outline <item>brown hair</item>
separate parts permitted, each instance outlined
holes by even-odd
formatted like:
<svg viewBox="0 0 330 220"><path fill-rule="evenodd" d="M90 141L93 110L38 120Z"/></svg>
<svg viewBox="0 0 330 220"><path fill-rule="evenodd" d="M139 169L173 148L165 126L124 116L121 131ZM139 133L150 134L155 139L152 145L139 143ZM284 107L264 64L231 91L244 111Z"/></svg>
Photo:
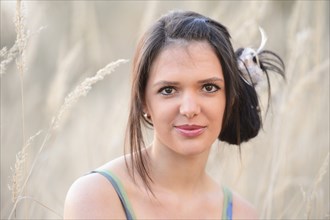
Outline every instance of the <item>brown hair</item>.
<svg viewBox="0 0 330 220"><path fill-rule="evenodd" d="M145 91L151 67L155 59L162 49L176 40L195 41L207 41L213 48L221 64L224 76L225 82L226 105L222 125L222 129L218 137L219 140L232 144L239 145L243 142L255 137L258 133L262 124L260 114L257 94L253 85L248 84L242 79L240 70L238 69L237 58L241 52L240 48L235 55L230 39L230 35L226 27L214 20L194 12L188 11L172 11L163 16L151 26L139 41L135 54L133 65L131 100L131 104L127 129L127 144L129 145L131 156L131 166L130 170L134 180L134 173L136 170L149 190L151 180L148 170L148 163L147 158L142 155L141 151L145 146L142 130L142 126L153 124L143 116L143 109L145 101ZM267 70L272 70L279 73L284 76L284 65L281 59L274 53L269 51L262 51L259 60L261 69L267 76L267 80L269 84Z"/></svg>

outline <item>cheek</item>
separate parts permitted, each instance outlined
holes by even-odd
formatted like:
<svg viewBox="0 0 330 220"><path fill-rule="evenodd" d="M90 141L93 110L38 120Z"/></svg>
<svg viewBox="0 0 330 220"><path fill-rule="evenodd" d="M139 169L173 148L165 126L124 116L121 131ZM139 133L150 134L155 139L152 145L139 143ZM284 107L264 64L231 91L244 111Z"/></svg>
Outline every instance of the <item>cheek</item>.
<svg viewBox="0 0 330 220"><path fill-rule="evenodd" d="M171 126L175 117L178 112L175 103L172 102L168 100L167 101L156 99L158 98L150 98L147 103L147 108L153 122L155 128L160 127Z"/></svg>
<svg viewBox="0 0 330 220"><path fill-rule="evenodd" d="M208 107L209 111L209 119L212 123L215 129L219 131L220 132L224 115L224 114L226 103L224 99L220 99L218 102L208 105L213 107Z"/></svg>
<svg viewBox="0 0 330 220"><path fill-rule="evenodd" d="M174 121L177 115L177 110L176 112L174 106L166 102L159 102L158 105L154 102L153 105L151 109L151 114L153 125L153 129L155 136L156 134L157 139L159 139L164 143L170 140L171 140L173 128Z"/></svg>

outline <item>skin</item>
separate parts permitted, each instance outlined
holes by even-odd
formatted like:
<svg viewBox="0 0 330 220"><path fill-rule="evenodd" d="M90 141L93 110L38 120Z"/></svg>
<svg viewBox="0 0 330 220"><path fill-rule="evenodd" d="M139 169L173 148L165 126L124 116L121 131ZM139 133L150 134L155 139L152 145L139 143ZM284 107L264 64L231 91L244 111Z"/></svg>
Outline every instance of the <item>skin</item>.
<svg viewBox="0 0 330 220"><path fill-rule="evenodd" d="M112 161L99 168L110 170L120 178L138 219L217 219L221 218L223 199L222 188L204 171L211 146L220 132L225 106L225 85L221 65L211 46L206 42L197 42L183 43L173 43L162 50L152 65L149 79L147 83L144 111L149 115L154 127L154 142L142 152L149 155L150 161L150 174L153 180L151 186L155 196L148 195L144 189L142 181L138 178L135 185L127 171L123 157ZM117 195L106 178L98 174L91 174L79 178L71 187L68 193L65 205L64 218L105 218L119 218L124 219L125 215ZM258 219L255 211L244 199L233 193L233 219ZM182 130L182 125L198 125L198 132L192 135L190 131Z"/></svg>

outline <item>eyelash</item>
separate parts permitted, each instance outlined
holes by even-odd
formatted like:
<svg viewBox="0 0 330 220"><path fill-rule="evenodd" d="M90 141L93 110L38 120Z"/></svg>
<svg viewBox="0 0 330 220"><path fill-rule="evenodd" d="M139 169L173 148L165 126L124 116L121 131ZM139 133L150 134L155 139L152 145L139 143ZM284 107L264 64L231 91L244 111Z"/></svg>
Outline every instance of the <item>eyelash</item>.
<svg viewBox="0 0 330 220"><path fill-rule="evenodd" d="M163 88L159 89L158 93L162 94L160 95L168 96L174 94L172 92L170 93L165 93L165 90L168 89L172 89L172 91L176 89L172 86L164 86L166 87L161 87Z"/></svg>
<svg viewBox="0 0 330 220"><path fill-rule="evenodd" d="M211 83L207 83L202 86L202 90L207 93L214 93L221 89L218 85ZM165 86L158 90L158 93L162 94L160 95L168 96L173 95L176 89L175 87L171 86ZM207 87L210 86L212 87L212 91L208 91L204 89ZM167 89L171 89L170 93L165 93L165 89L166 91Z"/></svg>
<svg viewBox="0 0 330 220"><path fill-rule="evenodd" d="M210 86L214 87L211 89L214 91L206 91L204 92L210 93L214 93L221 89L218 85L212 83L208 83L203 85L203 89L204 89L209 86Z"/></svg>

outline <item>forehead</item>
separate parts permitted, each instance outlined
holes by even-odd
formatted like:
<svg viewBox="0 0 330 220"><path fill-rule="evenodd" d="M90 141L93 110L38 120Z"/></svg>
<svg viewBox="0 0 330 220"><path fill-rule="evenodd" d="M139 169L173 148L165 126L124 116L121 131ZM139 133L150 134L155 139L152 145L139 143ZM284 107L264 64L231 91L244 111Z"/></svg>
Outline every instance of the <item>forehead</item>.
<svg viewBox="0 0 330 220"><path fill-rule="evenodd" d="M179 41L180 42L175 42L168 45L160 52L152 64L149 79L151 80L164 77L171 77L183 75L188 74L191 76L203 78L204 77L223 77L222 69L221 64L212 46L206 41L193 41L189 42Z"/></svg>

